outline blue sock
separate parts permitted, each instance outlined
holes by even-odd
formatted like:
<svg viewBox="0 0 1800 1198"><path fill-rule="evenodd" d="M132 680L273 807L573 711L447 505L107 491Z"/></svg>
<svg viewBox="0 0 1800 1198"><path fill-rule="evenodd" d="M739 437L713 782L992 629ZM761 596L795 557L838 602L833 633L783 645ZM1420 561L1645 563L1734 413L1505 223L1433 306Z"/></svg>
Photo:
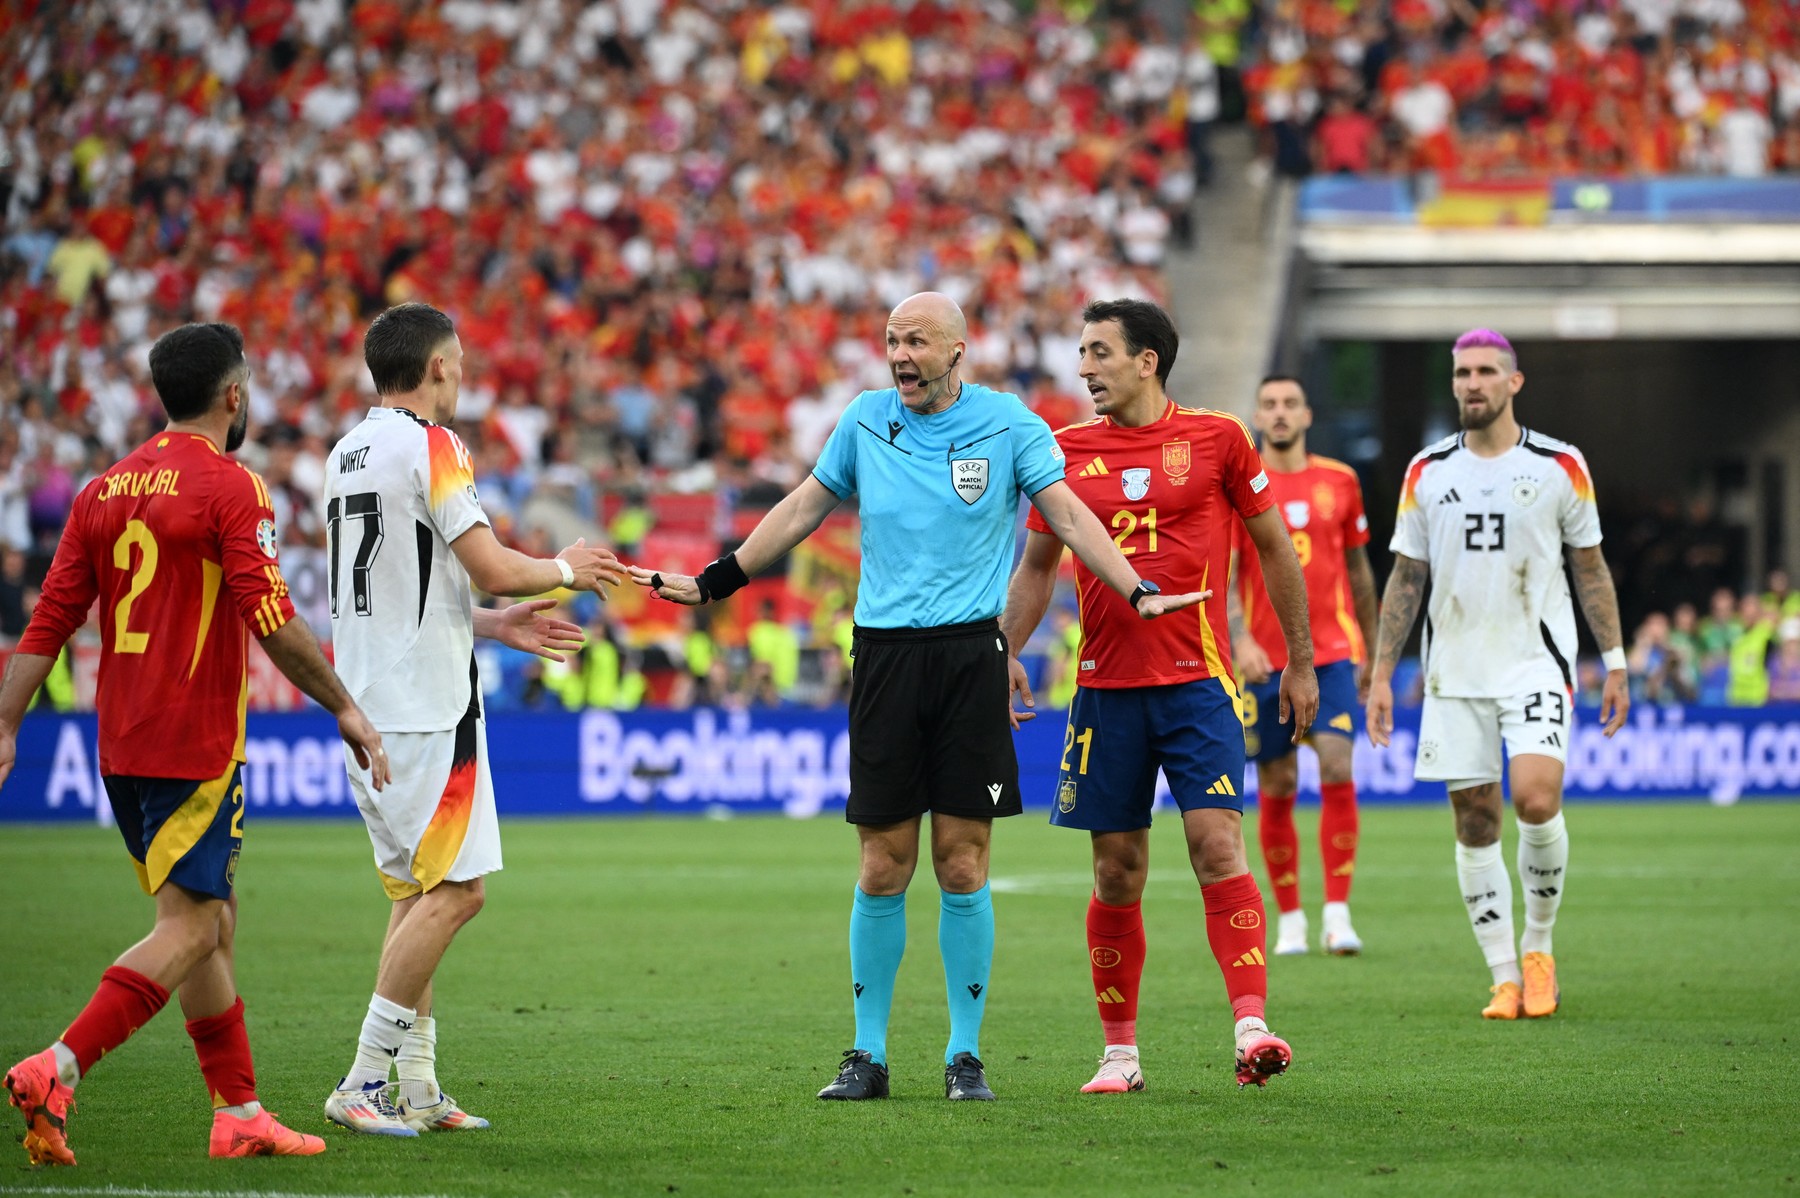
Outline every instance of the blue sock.
<svg viewBox="0 0 1800 1198"><path fill-rule="evenodd" d="M966 894L942 892L939 931L939 943L945 971L951 1030L945 1058L948 1065L957 1053L967 1052L979 1057L979 1033L985 1009L995 938L995 927L989 886L985 884L977 891Z"/></svg>
<svg viewBox="0 0 1800 1198"><path fill-rule="evenodd" d="M886 1042L896 977L906 944L905 893L889 896L871 896L856 887L850 924L850 957L854 994L853 1005L856 1029L854 1048L868 1052L876 1063L887 1064Z"/></svg>

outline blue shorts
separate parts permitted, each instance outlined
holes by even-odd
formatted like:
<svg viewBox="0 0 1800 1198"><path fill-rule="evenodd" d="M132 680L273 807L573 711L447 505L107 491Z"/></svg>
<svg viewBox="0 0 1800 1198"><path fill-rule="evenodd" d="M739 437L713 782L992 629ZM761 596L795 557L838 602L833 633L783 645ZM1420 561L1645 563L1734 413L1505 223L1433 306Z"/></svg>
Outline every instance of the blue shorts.
<svg viewBox="0 0 1800 1198"><path fill-rule="evenodd" d="M136 867L141 885L147 894L154 894L169 880L190 891L225 900L231 896L243 838L244 793L240 775L241 764L233 760L219 779L204 781L112 775L102 778L116 822Z"/></svg>
<svg viewBox="0 0 1800 1198"><path fill-rule="evenodd" d="M1070 712L1051 823L1096 832L1134 831L1150 826L1158 767L1166 774L1174 799L1182 811L1199 808L1243 809L1241 790L1245 769L1244 738L1232 691L1217 678L1175 685L1117 689L1078 687Z"/></svg>
<svg viewBox="0 0 1800 1198"><path fill-rule="evenodd" d="M1279 722L1279 672L1264 682L1245 686L1243 700L1244 737L1249 758L1260 764L1281 759L1294 751L1291 722L1285 726ZM1354 739L1363 728L1363 713L1357 701L1354 663L1346 659L1319 667L1316 672L1320 695L1320 705L1310 736L1325 733L1340 735Z"/></svg>

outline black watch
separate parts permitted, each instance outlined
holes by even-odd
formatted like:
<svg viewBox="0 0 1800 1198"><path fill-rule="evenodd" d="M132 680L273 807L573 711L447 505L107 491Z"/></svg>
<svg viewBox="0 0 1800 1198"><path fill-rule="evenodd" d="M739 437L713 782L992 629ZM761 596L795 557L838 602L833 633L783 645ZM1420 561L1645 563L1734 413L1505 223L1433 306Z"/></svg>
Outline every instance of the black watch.
<svg viewBox="0 0 1800 1198"><path fill-rule="evenodd" d="M1161 588L1153 582L1146 580L1141 580L1129 597L1129 601L1134 610L1137 610L1142 599L1147 596L1161 594Z"/></svg>

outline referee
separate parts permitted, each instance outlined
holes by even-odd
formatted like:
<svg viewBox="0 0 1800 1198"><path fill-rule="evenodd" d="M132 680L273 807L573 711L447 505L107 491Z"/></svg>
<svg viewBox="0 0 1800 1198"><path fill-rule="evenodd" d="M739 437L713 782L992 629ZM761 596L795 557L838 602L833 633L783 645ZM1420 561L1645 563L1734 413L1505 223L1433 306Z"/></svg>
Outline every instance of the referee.
<svg viewBox="0 0 1800 1198"><path fill-rule="evenodd" d="M1101 580L1131 601L1145 619L1194 605L1204 593L1164 596L1129 565L1098 520L1065 483L1063 456L1047 425L1015 396L960 379L968 327L959 306L942 293L913 294L894 309L885 327L886 353L895 388L860 393L845 410L811 474L767 514L738 549L692 577L631 567L632 578L661 598L689 606L724 599L811 534L841 501L860 496L862 572L856 607L849 723L851 758L847 820L858 827L862 856L849 927L856 1038L821 1099L862 1100L888 1096L887 1033L895 980L906 940L905 893L917 866L922 816L931 812L931 858L941 892L939 943L947 981L950 1033L945 1055L946 1098L992 1101L978 1050L994 943L988 867L992 820L1022 811L1012 728L1030 713L1011 714L1006 649L997 625L1014 556L1018 498L1024 492L1057 534Z"/></svg>

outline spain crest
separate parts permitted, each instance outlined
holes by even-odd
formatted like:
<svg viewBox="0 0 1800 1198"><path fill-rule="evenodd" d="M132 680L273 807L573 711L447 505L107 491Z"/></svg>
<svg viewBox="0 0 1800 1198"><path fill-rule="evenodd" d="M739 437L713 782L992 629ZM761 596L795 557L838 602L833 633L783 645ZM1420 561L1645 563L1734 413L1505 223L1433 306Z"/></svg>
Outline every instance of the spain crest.
<svg viewBox="0 0 1800 1198"><path fill-rule="evenodd" d="M1335 493L1331 487L1323 482L1315 485L1312 498L1312 504L1322 520L1329 521L1335 516L1336 497Z"/></svg>
<svg viewBox="0 0 1800 1198"><path fill-rule="evenodd" d="M1163 469L1165 474L1172 479L1180 479L1187 475L1191 467L1190 443L1186 441L1167 442L1162 446L1163 456Z"/></svg>

